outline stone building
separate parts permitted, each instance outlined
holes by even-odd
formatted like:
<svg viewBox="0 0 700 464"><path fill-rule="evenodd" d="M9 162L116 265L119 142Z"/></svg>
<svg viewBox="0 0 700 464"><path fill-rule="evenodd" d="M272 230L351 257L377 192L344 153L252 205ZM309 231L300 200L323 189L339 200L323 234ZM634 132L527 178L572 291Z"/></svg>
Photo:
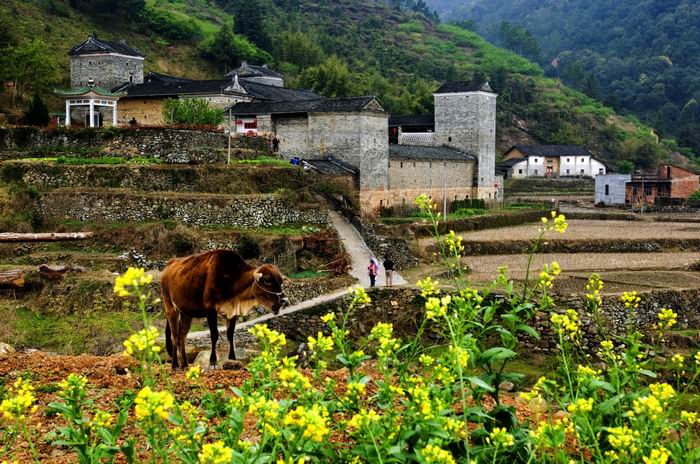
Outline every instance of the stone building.
<svg viewBox="0 0 700 464"><path fill-rule="evenodd" d="M496 96L487 83L446 83L435 92L435 115L400 117L389 117L374 97L365 97L295 101L238 103L229 108L235 118L237 133L248 133L248 127L255 127L255 134L276 137L279 142L279 153L288 158L297 157L310 161L332 157L356 169L359 174L360 201L365 210L377 212L378 208L411 205L417 195L427 193L438 203L475 198L493 201L499 199L502 182L495 176L495 126Z"/></svg>
<svg viewBox="0 0 700 464"><path fill-rule="evenodd" d="M126 83L138 84L144 81L144 54L137 50L127 45L125 41L113 42L102 40L92 35L86 41L70 49L69 54L71 69L71 88L78 88L93 86L100 87L110 90L114 87Z"/></svg>
<svg viewBox="0 0 700 464"><path fill-rule="evenodd" d="M313 160L324 159L330 156L356 169L359 174L360 203L368 208L384 205L384 195L388 185L388 156L387 125L388 115L373 96L331 99L318 98L311 100L279 101L239 103L232 106L230 110L238 126L245 121L251 121L256 125L256 134L277 138L279 142L279 153L289 159L296 157Z"/></svg>
<svg viewBox="0 0 700 464"><path fill-rule="evenodd" d="M504 155L504 162L499 166L507 172L506 177L511 178L540 177L554 178L565 177L594 177L605 174L607 169L605 164L593 157L589 150L575 145L514 145Z"/></svg>

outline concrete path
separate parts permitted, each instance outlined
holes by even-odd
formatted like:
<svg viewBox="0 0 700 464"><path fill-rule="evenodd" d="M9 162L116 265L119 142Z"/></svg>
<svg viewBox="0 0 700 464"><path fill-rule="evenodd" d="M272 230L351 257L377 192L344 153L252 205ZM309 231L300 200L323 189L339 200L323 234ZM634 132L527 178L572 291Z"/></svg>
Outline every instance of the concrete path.
<svg viewBox="0 0 700 464"><path fill-rule="evenodd" d="M335 228L351 261L351 267L349 274L357 279L359 284L366 288L370 285L367 269L370 257L370 252L357 230L341 215L334 211L330 211L330 217ZM341 289L294 305L281 310L280 315L293 313L323 303L330 301L350 292L352 289ZM257 318L236 324L236 331L244 331L254 325L268 320L276 316L271 313L267 313ZM190 332L187 337L189 341L209 338L209 330ZM398 273L394 272L393 285L405 285L406 282ZM385 285L385 272L381 268L377 280L377 285ZM225 337L226 327L219 327L219 332Z"/></svg>
<svg viewBox="0 0 700 464"><path fill-rule="evenodd" d="M337 231L346 251L350 257L351 261L351 268L349 273L358 280L359 284L366 288L370 286L369 277L367 271L371 253L357 230L345 218L335 211L331 211L330 216L334 227ZM386 284L384 270L381 268L377 277L377 285L382 286ZM393 285L405 285L406 281L396 272L394 272ZM380 263L382 262L382 257L376 256Z"/></svg>

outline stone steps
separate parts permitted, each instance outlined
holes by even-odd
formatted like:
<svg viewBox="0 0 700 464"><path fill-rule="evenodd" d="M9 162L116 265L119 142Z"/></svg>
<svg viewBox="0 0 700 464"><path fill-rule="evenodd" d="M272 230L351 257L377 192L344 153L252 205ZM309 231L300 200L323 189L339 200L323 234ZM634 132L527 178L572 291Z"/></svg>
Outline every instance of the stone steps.
<svg viewBox="0 0 700 464"><path fill-rule="evenodd" d="M287 204L281 196L273 194L252 194L240 195L163 191L156 194L152 192L141 192L125 189L104 188L100 189L61 188L50 191L38 200L38 212L44 220L68 220L88 222L137 222L157 220L170 220L198 227L215 226L250 228L280 227L289 224L311 224L326 226L330 222L326 207L316 204L294 205Z"/></svg>

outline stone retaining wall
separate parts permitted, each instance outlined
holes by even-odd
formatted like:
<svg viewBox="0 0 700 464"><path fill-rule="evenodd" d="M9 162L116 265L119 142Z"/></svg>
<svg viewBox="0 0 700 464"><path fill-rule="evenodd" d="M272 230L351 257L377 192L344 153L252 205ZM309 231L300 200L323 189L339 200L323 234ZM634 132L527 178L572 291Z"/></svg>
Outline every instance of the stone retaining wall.
<svg viewBox="0 0 700 464"><path fill-rule="evenodd" d="M85 165L58 164L49 162L5 161L0 167L0 178L6 182L21 182L41 190L66 187L89 188L121 188L148 191L165 191L242 194L253 193L271 193L283 188L291 189L300 188L309 183L301 169L275 166L193 166L149 164Z"/></svg>
<svg viewBox="0 0 700 464"><path fill-rule="evenodd" d="M45 151L49 152L62 151L69 153L73 149L80 153L91 151L101 156L140 157L152 157L168 163L190 164L221 163L226 162L226 153L227 139L223 132L213 131L158 128L119 128L62 130L48 131L30 127L21 127L12 129L0 129L0 160L17 158L20 152Z"/></svg>
<svg viewBox="0 0 700 464"><path fill-rule="evenodd" d="M528 210L514 213L478 216L467 218L440 222L438 227L441 233L447 233L451 230L457 232L490 229L500 227L514 226L528 223L539 222L541 217L550 215L550 210ZM434 231L432 224L414 224L403 226L409 228L414 232L416 236L423 237L432 235Z"/></svg>
<svg viewBox="0 0 700 464"><path fill-rule="evenodd" d="M423 316L423 300L418 289L411 288L375 288L368 292L372 299L371 303L353 311L349 318L349 328L352 339L366 336L377 322L390 322L394 324L396 334L404 338L413 336ZM649 333L661 308L669 308L678 313L678 329L700 329L700 289L692 290L669 290L640 293L641 302L637 312L638 327L644 332ZM264 321L268 326L285 334L291 339L302 342L319 331L327 332L327 327L319 318L329 312L335 312L337 318L341 317L351 300L351 296L347 295L325 303L290 314L286 314ZM583 348L594 354L601 339L592 315L585 310L585 297L559 298L558 304L562 312L569 308L578 310L583 326ZM618 294L603 297L603 310L604 324L609 332L607 336L626 333L628 311L620 301ZM524 340L525 347L534 351L553 353L557 351L558 337L551 327L548 313L538 313L530 324L542 335L539 342L529 339ZM237 333L238 340L251 339L245 330Z"/></svg>
<svg viewBox="0 0 700 464"><path fill-rule="evenodd" d="M635 239L627 240L623 239L611 240L604 239L576 240L568 240L556 239L542 242L537 253L646 253L682 250L688 252L700 251L700 238L697 239ZM463 241L464 256L502 255L511 254L529 254L533 245L533 240L505 240L503 241ZM436 251L438 246L434 245L429 250Z"/></svg>
<svg viewBox="0 0 700 464"><path fill-rule="evenodd" d="M206 226L210 225L249 228L262 227L272 227L295 223L312 224L327 226L330 222L327 210L319 205L305 205L304 209L288 205L275 195L255 195L171 194L163 195L143 193L135 193L125 190L73 189L67 188L55 190L45 195L39 200L38 213L43 219L57 219L90 222L135 222L155 220L172 220L196 226Z"/></svg>
<svg viewBox="0 0 700 464"><path fill-rule="evenodd" d="M351 219L352 224L360 234L368 248L373 252L378 259L382 260L386 254L393 260L398 270L402 269L414 267L419 263L419 259L415 255L409 243L414 238L413 233L409 230L402 233L396 233L396 229L392 228L353 216Z"/></svg>

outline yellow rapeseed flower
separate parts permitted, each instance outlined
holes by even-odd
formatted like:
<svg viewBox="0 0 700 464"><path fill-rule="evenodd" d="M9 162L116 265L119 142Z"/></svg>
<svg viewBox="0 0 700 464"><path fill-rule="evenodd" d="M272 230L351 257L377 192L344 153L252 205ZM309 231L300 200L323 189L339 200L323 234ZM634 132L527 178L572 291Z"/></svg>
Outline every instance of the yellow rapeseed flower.
<svg viewBox="0 0 700 464"><path fill-rule="evenodd" d="M332 350L334 345L333 339L329 337L324 336L322 332L318 331L316 338L310 336L307 338L309 349L313 351L323 352L327 352Z"/></svg>
<svg viewBox="0 0 700 464"><path fill-rule="evenodd" d="M643 459L644 464L667 464L670 457L669 451L666 448L662 447L657 449L653 449L648 457L644 456Z"/></svg>
<svg viewBox="0 0 700 464"><path fill-rule="evenodd" d="M135 400L135 412L137 419L141 420L156 419L167 419L170 411L174 405L174 399L171 393L164 391L154 391L146 385L138 394Z"/></svg>
<svg viewBox="0 0 700 464"><path fill-rule="evenodd" d="M502 447L506 448L514 446L514 437L504 428L495 427L486 439L486 442L498 448Z"/></svg>
<svg viewBox="0 0 700 464"><path fill-rule="evenodd" d="M659 322L657 326L659 330L667 330L677 324L677 315L672 309L663 308L659 311L658 315Z"/></svg>
<svg viewBox="0 0 700 464"><path fill-rule="evenodd" d="M380 420L382 416L377 413L376 410L372 409L367 410L367 409L362 408L358 414L353 415L353 416L348 423L348 428L355 430L360 430L365 427Z"/></svg>
<svg viewBox="0 0 700 464"><path fill-rule="evenodd" d="M427 277L423 280L419 280L416 285L421 289L421 295L425 298L434 295L438 293L438 287L439 283L437 280L433 280L429 277Z"/></svg>
<svg viewBox="0 0 700 464"><path fill-rule="evenodd" d="M633 401L633 410L628 413L631 418L642 414L652 420L656 420L663 412L663 408L661 403L657 397L653 395L648 396L643 396Z"/></svg>
<svg viewBox="0 0 700 464"><path fill-rule="evenodd" d="M144 356L148 357L156 354L160 352L160 346L157 346L157 342L159 335L159 330L152 326L146 329L143 329L136 333L131 335L123 344L125 349L125 354L133 356L135 355L138 358Z"/></svg>
<svg viewBox="0 0 700 464"><path fill-rule="evenodd" d="M640 298L635 290L631 292L624 292L621 297L621 300L626 308L631 309L637 309L641 300L641 296Z"/></svg>
<svg viewBox="0 0 700 464"><path fill-rule="evenodd" d="M113 416L108 412L99 410L95 412L92 421L92 426L99 428L106 428L110 426L113 422Z"/></svg>
<svg viewBox="0 0 700 464"><path fill-rule="evenodd" d="M554 313L550 316L550 320L559 334L568 336L571 341L578 341L581 335L580 326L580 322L578 318L578 313L574 310L570 309L564 314L560 314Z"/></svg>
<svg viewBox="0 0 700 464"><path fill-rule="evenodd" d="M427 444L421 451L426 464L455 464L455 460L450 452L432 444Z"/></svg>
<svg viewBox="0 0 700 464"><path fill-rule="evenodd" d="M225 445L223 441L217 441L217 442L206 444L202 447L202 451L198 455L200 464L230 464L232 461L232 454L233 450Z"/></svg>
<svg viewBox="0 0 700 464"><path fill-rule="evenodd" d="M659 399L663 403L667 401L675 396L675 391L671 385L667 383L657 383L649 385L649 387L653 395Z"/></svg>
<svg viewBox="0 0 700 464"><path fill-rule="evenodd" d="M372 302L370 298L364 289L364 288L358 285L354 288L353 295L353 304L368 304Z"/></svg>
<svg viewBox="0 0 700 464"><path fill-rule="evenodd" d="M633 430L626 426L619 427L612 427L608 429L609 437L608 435L608 440L611 446L616 449L617 453L622 454L629 454L634 455L638 450L636 443L636 440L639 436L639 432Z"/></svg>
<svg viewBox="0 0 700 464"><path fill-rule="evenodd" d="M682 421L686 422L690 425L693 425L698 422L698 413L696 412L681 411L681 412L680 416Z"/></svg>
<svg viewBox="0 0 700 464"><path fill-rule="evenodd" d="M114 293L121 297L127 297L133 293L131 292L151 283L153 279L153 276L149 274L145 274L145 270L142 268L137 268L129 267L126 272L115 279L114 289Z"/></svg>
<svg viewBox="0 0 700 464"><path fill-rule="evenodd" d="M284 419L284 425L297 427L301 432L301 437L317 442L323 442L330 431L328 427L328 412L324 407L314 404L310 409L303 406L298 406L293 410L288 412Z"/></svg>
<svg viewBox="0 0 700 464"><path fill-rule="evenodd" d="M582 398L576 400L567 407L568 413L575 414L580 413L584 414L592 411L594 402L593 398L583 399Z"/></svg>
<svg viewBox="0 0 700 464"><path fill-rule="evenodd" d="M200 378L201 374L201 368L198 364L189 368L186 374L186 379L191 380L196 380Z"/></svg>
<svg viewBox="0 0 700 464"><path fill-rule="evenodd" d="M683 355L677 353L672 356L671 361L675 369L679 370L683 369L685 359Z"/></svg>
<svg viewBox="0 0 700 464"><path fill-rule="evenodd" d="M37 411L37 406L32 406L36 400L33 393L34 389L29 380L18 378L8 390L9 396L0 403L0 413L7 421L24 420L28 414L32 414Z"/></svg>

